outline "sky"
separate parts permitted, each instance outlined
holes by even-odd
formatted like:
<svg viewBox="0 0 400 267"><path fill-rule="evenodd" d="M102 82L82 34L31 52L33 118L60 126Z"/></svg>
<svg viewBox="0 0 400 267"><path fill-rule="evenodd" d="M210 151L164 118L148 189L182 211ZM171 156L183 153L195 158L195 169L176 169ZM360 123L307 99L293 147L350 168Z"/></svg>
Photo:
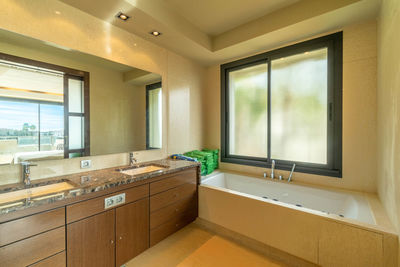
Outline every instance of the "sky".
<svg viewBox="0 0 400 267"><path fill-rule="evenodd" d="M5 128L10 129L21 130L24 123L29 123L30 125L34 125L38 128L38 103L19 102L0 100L0 128ZM41 104L41 131L60 130L64 129L64 111L62 105L57 105Z"/></svg>

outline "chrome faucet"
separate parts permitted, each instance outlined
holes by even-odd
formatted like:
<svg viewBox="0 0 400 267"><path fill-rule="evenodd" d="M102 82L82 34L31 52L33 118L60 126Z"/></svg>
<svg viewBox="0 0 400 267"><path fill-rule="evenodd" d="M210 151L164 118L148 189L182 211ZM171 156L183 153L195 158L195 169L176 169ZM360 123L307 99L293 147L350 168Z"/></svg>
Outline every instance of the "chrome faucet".
<svg viewBox="0 0 400 267"><path fill-rule="evenodd" d="M291 182L292 176L296 166L296 164L293 164L293 166L291 170L290 174L288 178L288 182Z"/></svg>
<svg viewBox="0 0 400 267"><path fill-rule="evenodd" d="M275 164L275 160L272 160L271 173L270 177L272 178L270 179L274 179L274 174Z"/></svg>
<svg viewBox="0 0 400 267"><path fill-rule="evenodd" d="M137 160L134 156L134 153L132 152L130 152L129 155L129 162L130 166L133 166L136 162L137 164Z"/></svg>
<svg viewBox="0 0 400 267"><path fill-rule="evenodd" d="M26 186L29 186L31 184L30 173L30 167L33 166L37 166L37 164L35 164L28 162L21 162L22 170L22 180Z"/></svg>

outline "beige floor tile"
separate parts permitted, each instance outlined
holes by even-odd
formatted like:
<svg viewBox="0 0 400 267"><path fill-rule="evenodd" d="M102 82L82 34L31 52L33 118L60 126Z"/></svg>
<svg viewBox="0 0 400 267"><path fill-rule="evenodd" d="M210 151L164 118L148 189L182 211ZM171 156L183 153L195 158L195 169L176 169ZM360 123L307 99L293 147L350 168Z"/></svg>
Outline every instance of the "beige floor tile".
<svg viewBox="0 0 400 267"><path fill-rule="evenodd" d="M273 267L284 266L273 261L239 245L235 243L222 238L218 236L214 236L191 255L178 265L178 267L240 267L244 266L249 267L256 267L269 266Z"/></svg>
<svg viewBox="0 0 400 267"><path fill-rule="evenodd" d="M251 267L265 266L267 267L284 266L284 265L255 252L232 241L223 238L199 227L194 224L191 224L149 249L126 264L126 267L167 267L171 266L186 267L201 267L212 266L225 267L223 266L236 267L242 266Z"/></svg>

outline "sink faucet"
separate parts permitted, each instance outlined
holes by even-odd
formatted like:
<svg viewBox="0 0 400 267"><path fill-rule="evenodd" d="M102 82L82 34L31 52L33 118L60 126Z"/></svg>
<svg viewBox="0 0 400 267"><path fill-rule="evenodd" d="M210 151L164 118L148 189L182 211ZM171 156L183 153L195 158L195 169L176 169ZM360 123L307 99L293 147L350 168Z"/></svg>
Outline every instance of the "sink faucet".
<svg viewBox="0 0 400 267"><path fill-rule="evenodd" d="M271 177L270 175L271 179L274 179L274 174L275 164L275 160L272 160L272 163L271 170L272 168L271 173Z"/></svg>
<svg viewBox="0 0 400 267"><path fill-rule="evenodd" d="M293 164L290 174L288 180L288 182L291 182L292 176L296 166L296 164Z"/></svg>
<svg viewBox="0 0 400 267"><path fill-rule="evenodd" d="M22 170L22 180L26 186L29 186L31 184L30 173L30 167L33 166L37 166L37 164L35 164L28 162L21 162Z"/></svg>
<svg viewBox="0 0 400 267"><path fill-rule="evenodd" d="M134 153L132 152L130 152L129 155L129 162L130 166L133 166L137 161L138 160L134 157Z"/></svg>

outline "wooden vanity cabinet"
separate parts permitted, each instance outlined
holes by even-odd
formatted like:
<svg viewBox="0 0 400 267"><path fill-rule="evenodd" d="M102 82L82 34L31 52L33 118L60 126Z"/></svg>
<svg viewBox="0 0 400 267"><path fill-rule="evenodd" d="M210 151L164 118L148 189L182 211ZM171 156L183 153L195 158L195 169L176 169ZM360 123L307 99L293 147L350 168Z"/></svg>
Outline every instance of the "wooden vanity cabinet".
<svg viewBox="0 0 400 267"><path fill-rule="evenodd" d="M93 199L67 206L67 221L72 222L67 225L67 265L71 267L82 266L102 266L106 267L115 266L120 266L136 256L145 250L149 247L149 237L148 233L149 225L149 211L148 184L147 184ZM112 208L104 209L105 198L120 194L125 194L127 203ZM86 215L88 217L81 219Z"/></svg>
<svg viewBox="0 0 400 267"><path fill-rule="evenodd" d="M65 252L65 207L32 215L18 219L6 222L0 224L0 266L46 266L45 260L61 253ZM54 261L53 266L65 266L65 261L57 257Z"/></svg>
<svg viewBox="0 0 400 267"><path fill-rule="evenodd" d="M138 255L149 248L149 235L148 231L149 227L149 199L148 198L120 207L116 209L116 266L120 266Z"/></svg>
<svg viewBox="0 0 400 267"><path fill-rule="evenodd" d="M115 248L115 210L112 209L94 216L72 223L67 226L67 265L72 267L85 266L114 266Z"/></svg>
<svg viewBox="0 0 400 267"><path fill-rule="evenodd" d="M196 219L198 213L197 200L198 167L185 170L150 179L148 183L130 187L126 186L122 190L74 203L55 209L42 212L0 223L0 266L70 267L89 266L103 266L107 267L121 266L147 249ZM105 199L125 193L125 203L105 209Z"/></svg>

